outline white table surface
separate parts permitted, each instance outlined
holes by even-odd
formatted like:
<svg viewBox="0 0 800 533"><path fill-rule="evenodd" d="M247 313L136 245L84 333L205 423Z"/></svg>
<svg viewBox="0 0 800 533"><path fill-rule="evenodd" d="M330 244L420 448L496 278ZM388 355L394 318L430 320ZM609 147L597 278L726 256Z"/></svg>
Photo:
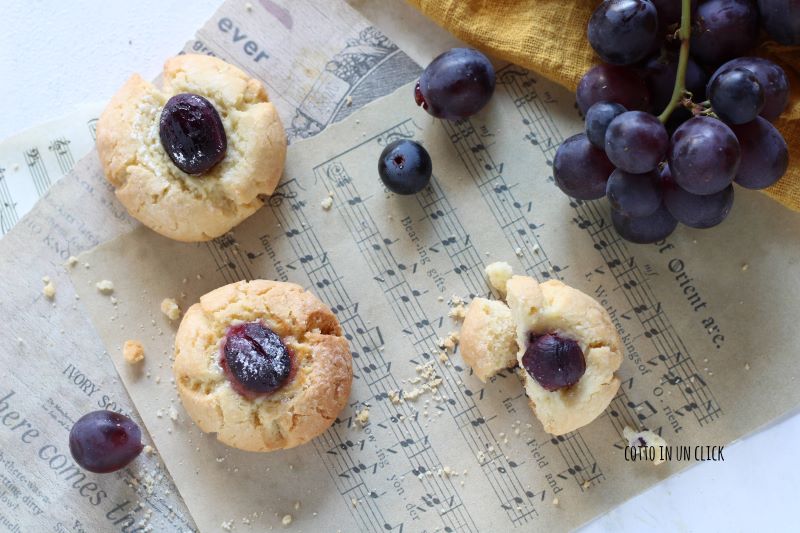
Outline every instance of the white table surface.
<svg viewBox="0 0 800 533"><path fill-rule="evenodd" d="M156 77L165 58L178 50L215 10L220 0L167 1L145 0L130 2L91 0L58 1L24 0L3 0L0 4L0 89L0 139L39 122L55 118L81 103L108 99L132 72L139 72L145 79ZM724 449L725 462L700 464L670 478L591 523L585 531L638 531L649 530L708 531L789 530L794 526L800 491L800 413L796 410L793 416L788 416L768 428Z"/></svg>

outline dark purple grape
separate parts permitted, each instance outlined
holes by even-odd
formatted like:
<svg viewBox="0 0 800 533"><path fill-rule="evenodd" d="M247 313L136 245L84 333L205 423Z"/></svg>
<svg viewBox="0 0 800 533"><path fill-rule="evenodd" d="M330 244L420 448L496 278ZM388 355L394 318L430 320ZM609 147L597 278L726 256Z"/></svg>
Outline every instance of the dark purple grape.
<svg viewBox="0 0 800 533"><path fill-rule="evenodd" d="M227 331L222 350L221 365L230 378L234 378L234 389L241 391L242 387L246 392L256 394L273 392L285 384L291 373L292 367L292 354L277 334L261 322L258 321L231 326Z"/></svg>
<svg viewBox="0 0 800 533"><path fill-rule="evenodd" d="M703 229L718 225L725 219L731 209L734 197L734 189L732 184L721 191L710 195L698 195L687 192L674 183L671 179L668 166L664 166L662 174L664 193L664 204L671 215L681 223L693 228Z"/></svg>
<svg viewBox="0 0 800 533"><path fill-rule="evenodd" d="M753 73L746 68L736 67L727 70L716 76L709 88L709 97L714 112L724 121L729 124L743 124L754 120L763 108L765 103L764 90Z"/></svg>
<svg viewBox="0 0 800 533"><path fill-rule="evenodd" d="M618 103L630 110L649 110L649 95L647 87L642 78L631 68L612 65L601 64L590 69L581 79L577 88L577 101L580 111L585 114L590 106L601 101Z"/></svg>
<svg viewBox="0 0 800 533"><path fill-rule="evenodd" d="M758 0L758 4L761 16L761 22L767 32L773 39L782 44L789 45L800 45L800 0Z"/></svg>
<svg viewBox="0 0 800 533"><path fill-rule="evenodd" d="M138 425L127 416L112 411L100 410L91 412L83 416L72 426L69 436L69 445L70 451L76 463L86 470L96 473L107 473L116 471L126 466L138 456L144 447L141 441L141 431Z"/></svg>
<svg viewBox="0 0 800 533"><path fill-rule="evenodd" d="M203 174L224 159L227 148L227 137L220 116L211 102L199 95L188 93L183 93L174 96L167 101L161 113L159 131L162 146L174 164L182 171L188 174Z"/></svg>
<svg viewBox="0 0 800 533"><path fill-rule="evenodd" d="M644 71L645 78L651 99L652 110L657 113L661 113L671 100L677 74L678 59L675 53L668 53L656 56L647 61ZM687 90L692 93L693 101L702 102L705 98L708 77L704 70L694 61L689 57L686 70L685 85Z"/></svg>
<svg viewBox="0 0 800 533"><path fill-rule="evenodd" d="M745 124L731 127L741 146L741 163L734 179L739 185L751 189L763 189L775 183L783 176L787 169L789 156L787 144L778 130L764 118L758 117L755 121Z"/></svg>
<svg viewBox="0 0 800 533"><path fill-rule="evenodd" d="M401 139L391 143L385 147L380 156L378 166L379 176L386 187L392 192L403 195L414 194L421 191L429 184L432 173L432 161L428 151L417 142L405 139Z"/></svg>
<svg viewBox="0 0 800 533"><path fill-rule="evenodd" d="M663 204L656 211L649 215L642 217L629 217L617 211L612 209L612 223L619 234L625 239L631 242L641 244L648 244L663 240L671 234L677 226L677 220L671 215Z"/></svg>
<svg viewBox="0 0 800 533"><path fill-rule="evenodd" d="M658 15L659 22L662 27L666 27L680 23L681 15L682 4L681 0L651 0L656 8ZM690 10L693 14L696 10L697 0L692 0Z"/></svg>
<svg viewBox="0 0 800 533"><path fill-rule="evenodd" d="M618 65L630 65L644 58L651 48L657 36L658 25L657 10L650 0L604 0L594 11L588 23L588 41L603 61Z"/></svg>
<svg viewBox="0 0 800 533"><path fill-rule="evenodd" d="M675 182L684 189L694 194L713 194L726 188L732 181L738 169L740 160L740 149L739 144L732 130L720 120L711 117L699 116L689 120L677 129L672 137L668 161Z"/></svg>
<svg viewBox="0 0 800 533"><path fill-rule="evenodd" d="M535 381L549 392L571 386L578 382L585 372L586 366L584 354L577 342L554 333L537 336L530 334L529 343L522 358L522 366Z"/></svg>
<svg viewBox="0 0 800 533"><path fill-rule="evenodd" d="M700 4L694 17L691 32L690 50L692 55L702 63L711 66L715 66L733 58L744 55L756 45L758 34L758 12L753 0L709 0Z"/></svg>
<svg viewBox="0 0 800 533"><path fill-rule="evenodd" d="M610 161L617 167L629 173L640 174L654 170L664 158L669 146L669 137L663 124L653 115L640 111L630 111L620 115L613 120L606 131L606 153Z"/></svg>
<svg viewBox="0 0 800 533"><path fill-rule="evenodd" d="M631 174L617 168L608 179L606 192L608 200L614 209L627 216L639 217L651 214L661 205L662 199L659 174L656 170L643 174Z"/></svg>
<svg viewBox="0 0 800 533"><path fill-rule="evenodd" d="M605 136L608 126L614 118L627 111L624 106L616 103L604 102L597 102L590 107L587 111L585 120L586 134L590 142L595 146L603 150L605 149Z"/></svg>
<svg viewBox="0 0 800 533"><path fill-rule="evenodd" d="M436 57L424 70L415 89L415 101L432 116L449 120L460 120L473 115L479 111L488 103L495 89L495 71L489 59L479 51L469 48L454 48Z"/></svg>
<svg viewBox="0 0 800 533"><path fill-rule="evenodd" d="M559 147L554 158L553 169L555 183L564 193L571 197L583 200L592 200L601 198L605 195L607 179L614 169L604 152L591 144L585 134L581 133L566 139Z"/></svg>
<svg viewBox="0 0 800 533"><path fill-rule="evenodd" d="M755 57L740 57L732 60L722 65L713 75L708 84L709 88L719 74L737 67L745 68L753 73L764 90L765 98L765 105L759 114L769 121L773 121L785 110L789 97L789 86L788 79L783 69L778 65L766 59Z"/></svg>

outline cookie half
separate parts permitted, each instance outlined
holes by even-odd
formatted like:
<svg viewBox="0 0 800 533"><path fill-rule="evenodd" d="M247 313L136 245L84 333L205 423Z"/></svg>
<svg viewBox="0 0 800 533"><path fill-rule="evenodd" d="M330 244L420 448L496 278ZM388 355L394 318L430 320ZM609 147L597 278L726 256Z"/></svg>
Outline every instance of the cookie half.
<svg viewBox="0 0 800 533"><path fill-rule="evenodd" d="M113 97L101 115L96 127L98 152L107 180L114 186L117 197L132 216L155 231L175 240L191 242L210 240L227 232L264 205L260 198L273 192L282 174L286 151L286 136L276 109L269 100L262 83L230 64L211 56L187 54L168 59L164 67L162 88L158 87L134 74ZM221 160L208 170L199 174L188 174L179 168L162 144L160 123L165 104L172 97L180 94L198 95L211 104L221 120L227 147Z"/></svg>
<svg viewBox="0 0 800 533"><path fill-rule="evenodd" d="M179 394L186 411L204 432L216 433L217 439L230 446L244 450L261 452L294 447L307 442L328 429L347 402L352 384L352 366L351 353L335 315L312 294L296 284L263 280L229 284L208 293L186 311L176 335L173 370Z"/></svg>

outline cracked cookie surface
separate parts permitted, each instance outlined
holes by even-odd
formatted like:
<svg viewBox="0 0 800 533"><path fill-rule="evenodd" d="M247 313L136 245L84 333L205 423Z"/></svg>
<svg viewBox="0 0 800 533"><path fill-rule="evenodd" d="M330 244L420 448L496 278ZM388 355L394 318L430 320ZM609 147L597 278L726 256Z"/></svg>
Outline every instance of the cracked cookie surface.
<svg viewBox="0 0 800 533"><path fill-rule="evenodd" d="M222 60L210 56L187 54L169 59L164 65L162 89L134 74L114 96L102 114L97 125L97 147L106 178L114 186L117 197L132 216L155 231L175 240L192 242L209 240L225 233L264 205L260 198L273 192L283 171L286 149L286 138L280 119L261 82ZM224 159L203 175L188 175L174 165L163 147L159 135L159 120L164 105L170 97L181 93L199 94L211 102L219 114L227 137L227 149Z"/></svg>
<svg viewBox="0 0 800 533"><path fill-rule="evenodd" d="M187 310L176 335L173 370L179 394L185 409L198 426L205 432L216 433L217 439L230 446L249 451L268 451L293 447L307 442L327 429L347 402L352 382L352 365L350 349L334 314L312 294L296 284L264 280L229 284L208 293ZM249 399L234 389L220 365L221 348L227 329L232 325L260 320L278 335L294 355L295 372L288 382L274 392Z"/></svg>

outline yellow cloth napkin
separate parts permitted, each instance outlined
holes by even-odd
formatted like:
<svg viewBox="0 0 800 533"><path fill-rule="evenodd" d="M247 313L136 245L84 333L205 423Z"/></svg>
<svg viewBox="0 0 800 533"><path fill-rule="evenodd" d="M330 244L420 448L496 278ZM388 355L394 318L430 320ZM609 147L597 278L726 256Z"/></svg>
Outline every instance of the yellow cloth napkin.
<svg viewBox="0 0 800 533"><path fill-rule="evenodd" d="M586 38L587 21L600 0L407 0L460 39L495 56L532 70L574 91L581 77L598 60ZM766 42L755 53L779 63L787 73L792 91L789 106L775 123L789 145L790 159L788 172L778 183L763 192L795 210L800 210L800 46L788 47Z"/></svg>

